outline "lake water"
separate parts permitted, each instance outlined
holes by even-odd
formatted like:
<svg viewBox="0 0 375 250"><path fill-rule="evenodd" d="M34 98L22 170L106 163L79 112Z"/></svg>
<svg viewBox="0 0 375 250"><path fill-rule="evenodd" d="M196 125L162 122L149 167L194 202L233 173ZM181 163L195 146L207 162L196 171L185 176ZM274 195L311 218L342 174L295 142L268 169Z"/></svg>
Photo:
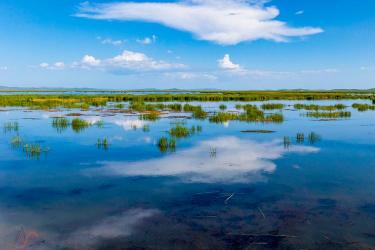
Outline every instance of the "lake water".
<svg viewBox="0 0 375 250"><path fill-rule="evenodd" d="M303 116L304 111L297 111L288 106L283 110L285 121L280 124L233 122L218 124L188 118L189 114L166 114L155 122L140 120L137 114L127 114L95 109L84 112L77 110L59 110L43 111L14 108L1 108L0 123L18 122L18 129L4 129L0 134L0 249L370 249L375 247L375 111L358 112L349 107L353 115L348 119L324 121ZM183 123L186 127L199 126L203 129L186 138L177 139L176 151L160 152L157 142L175 123ZM94 125L80 131L57 129L52 126L53 117L82 112L80 117ZM30 156L21 148L11 143L18 134L24 143L40 145L43 152L38 156ZM216 111L221 103L194 103L203 105L206 111ZM276 131L273 133L245 133L240 131L259 129ZM355 101L322 101L315 104L343 103L349 106ZM97 145L98 139L108 138L108 148ZM296 141L296 133L304 133L304 140ZM320 137L315 140L308 140L311 132ZM229 110L235 110L234 103L226 103ZM288 137L291 142L286 144L284 137ZM283 102L290 106L296 102Z"/></svg>

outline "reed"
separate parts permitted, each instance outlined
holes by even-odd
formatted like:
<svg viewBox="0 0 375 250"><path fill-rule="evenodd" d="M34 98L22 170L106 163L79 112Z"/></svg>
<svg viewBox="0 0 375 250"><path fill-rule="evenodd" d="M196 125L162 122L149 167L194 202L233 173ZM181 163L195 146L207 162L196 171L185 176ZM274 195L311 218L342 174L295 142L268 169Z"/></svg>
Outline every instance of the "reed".
<svg viewBox="0 0 375 250"><path fill-rule="evenodd" d="M78 133L89 127L90 127L90 123L82 119L78 118L74 118L71 123L71 126L74 132Z"/></svg>
<svg viewBox="0 0 375 250"><path fill-rule="evenodd" d="M106 138L102 139L98 138L100 139L97 139L97 147L100 149L108 150L110 144L108 139Z"/></svg>
<svg viewBox="0 0 375 250"><path fill-rule="evenodd" d="M261 109L266 110L279 110L284 108L285 106L284 104L278 103L266 103L261 105Z"/></svg>
<svg viewBox="0 0 375 250"><path fill-rule="evenodd" d="M15 148L19 148L23 145L23 141L21 137L18 135L13 137L12 136L11 143L12 147Z"/></svg>
<svg viewBox="0 0 375 250"><path fill-rule="evenodd" d="M308 140L310 144L314 144L319 141L321 140L321 136L315 133L316 132L311 132L310 134L309 132L308 139Z"/></svg>
<svg viewBox="0 0 375 250"><path fill-rule="evenodd" d="M225 104L221 104L219 107L219 109L224 111L225 109L226 111L227 107Z"/></svg>
<svg viewBox="0 0 375 250"><path fill-rule="evenodd" d="M6 122L3 127L4 132L18 132L19 130L19 123L17 122Z"/></svg>
<svg viewBox="0 0 375 250"><path fill-rule="evenodd" d="M346 111L332 112L322 112L316 111L314 112L310 112L306 113L307 118L308 117L319 118L328 118L332 119L339 118L350 118L351 116L351 112Z"/></svg>
<svg viewBox="0 0 375 250"><path fill-rule="evenodd" d="M158 112L151 112L149 113L141 114L140 117L141 120L154 121L158 120L160 117L160 113Z"/></svg>
<svg viewBox="0 0 375 250"><path fill-rule="evenodd" d="M23 151L25 152L26 156L30 158L34 158L39 159L42 153L46 153L45 154L49 151L49 148L43 148L39 145L41 144L24 144L23 147Z"/></svg>
<svg viewBox="0 0 375 250"><path fill-rule="evenodd" d="M60 133L66 130L71 124L69 120L70 119L68 119L64 117L54 117L52 123L52 127L54 128Z"/></svg>
<svg viewBox="0 0 375 250"><path fill-rule="evenodd" d="M307 110L312 110L317 111L321 110L324 111L328 111L343 110L347 108L348 107L342 104L330 105L322 105L308 104L310 105L304 104L294 104L294 108L300 110L302 109Z"/></svg>
<svg viewBox="0 0 375 250"><path fill-rule="evenodd" d="M370 110L375 110L375 105L363 104L354 103L352 106L353 108L359 110L357 111L362 112Z"/></svg>
<svg viewBox="0 0 375 250"><path fill-rule="evenodd" d="M300 144L304 143L305 139L305 137L304 133L297 133L296 138L296 142Z"/></svg>
<svg viewBox="0 0 375 250"><path fill-rule="evenodd" d="M179 124L174 127L170 128L169 133L172 136L178 138L182 138L187 137L192 134L191 130L188 130L190 129Z"/></svg>
<svg viewBox="0 0 375 250"><path fill-rule="evenodd" d="M173 138L161 137L158 141L157 145L160 151L164 153L168 151L173 152L175 151L176 147L176 140Z"/></svg>

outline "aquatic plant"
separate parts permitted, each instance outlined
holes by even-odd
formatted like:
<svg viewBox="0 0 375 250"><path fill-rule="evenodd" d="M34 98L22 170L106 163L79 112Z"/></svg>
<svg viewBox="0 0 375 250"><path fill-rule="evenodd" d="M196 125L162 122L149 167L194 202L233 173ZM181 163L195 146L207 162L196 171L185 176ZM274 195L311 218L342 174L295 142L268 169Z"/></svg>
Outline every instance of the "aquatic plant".
<svg viewBox="0 0 375 250"><path fill-rule="evenodd" d="M72 120L71 125L71 126L73 130L74 131L78 133L87 128L90 127L90 123L89 122L79 118L76 118Z"/></svg>
<svg viewBox="0 0 375 250"><path fill-rule="evenodd" d="M320 136L317 134L313 132L311 132L310 134L309 132L308 139L309 143L311 144L315 144L317 142L321 140L321 136Z"/></svg>
<svg viewBox="0 0 375 250"><path fill-rule="evenodd" d="M313 112L310 112L306 113L307 118L308 117L319 118L347 118L351 117L351 112L346 111L332 112L322 112L317 111Z"/></svg>
<svg viewBox="0 0 375 250"><path fill-rule="evenodd" d="M18 148L22 146L23 142L22 138L18 135L13 137L12 136L11 143L12 147L14 148Z"/></svg>
<svg viewBox="0 0 375 250"><path fill-rule="evenodd" d="M375 110L375 105L363 104L354 103L352 106L353 108L359 110L357 111L362 112L370 110Z"/></svg>
<svg viewBox="0 0 375 250"><path fill-rule="evenodd" d="M150 126L146 124L145 124L142 129L143 132L149 132L150 130Z"/></svg>
<svg viewBox="0 0 375 250"><path fill-rule="evenodd" d="M126 106L122 103L117 103L119 104L115 104L114 107L117 109L124 109L125 107Z"/></svg>
<svg viewBox="0 0 375 250"><path fill-rule="evenodd" d="M319 111L317 110L329 111L342 110L347 108L348 107L343 104L328 105L324 105L308 104L310 105L304 104L294 104L294 108L299 110L302 109L306 110L310 110Z"/></svg>
<svg viewBox="0 0 375 250"><path fill-rule="evenodd" d="M6 132L18 132L19 130L19 123L17 122L6 122L3 127L5 133Z"/></svg>
<svg viewBox="0 0 375 250"><path fill-rule="evenodd" d="M100 149L108 150L110 144L108 139L106 138L102 139L98 138L100 139L97 139L97 147Z"/></svg>
<svg viewBox="0 0 375 250"><path fill-rule="evenodd" d="M227 108L227 106L225 104L221 104L219 107L220 110L226 110Z"/></svg>
<svg viewBox="0 0 375 250"><path fill-rule="evenodd" d="M156 112L151 112L149 113L141 114L140 117L141 120L154 121L158 120L160 115L160 113Z"/></svg>
<svg viewBox="0 0 375 250"><path fill-rule="evenodd" d="M238 114L227 112L219 112L214 115L209 117L209 121L215 123L223 123L232 120L237 120L239 118Z"/></svg>
<svg viewBox="0 0 375 250"><path fill-rule="evenodd" d="M304 143L305 137L304 133L297 133L296 138L296 142L302 144L300 143Z"/></svg>
<svg viewBox="0 0 375 250"><path fill-rule="evenodd" d="M63 132L65 130L71 125L69 119L68 119L64 117L54 117L52 123L52 127L56 129L59 133Z"/></svg>
<svg viewBox="0 0 375 250"><path fill-rule="evenodd" d="M216 158L217 154L217 148L215 147L210 147L210 153L209 151L210 155L211 158Z"/></svg>
<svg viewBox="0 0 375 250"><path fill-rule="evenodd" d="M191 129L190 131L189 128L182 126L178 124L174 127L170 128L169 133L172 136L178 138L188 137L191 133Z"/></svg>
<svg viewBox="0 0 375 250"><path fill-rule="evenodd" d="M23 146L23 150L27 156L28 157L32 158L36 158L39 159L40 155L43 153L47 153L49 150L49 148L43 148L39 145L41 144L24 144Z"/></svg>
<svg viewBox="0 0 375 250"><path fill-rule="evenodd" d="M280 103L266 103L261 105L261 109L266 110L272 110L279 109L277 110L283 109L285 105Z"/></svg>
<svg viewBox="0 0 375 250"><path fill-rule="evenodd" d="M236 104L235 107L237 110L241 110L242 109L242 105L240 104Z"/></svg>
<svg viewBox="0 0 375 250"><path fill-rule="evenodd" d="M176 148L176 140L173 138L161 137L158 141L157 146L158 146L160 151L164 153L164 152L171 151L169 152L174 152Z"/></svg>

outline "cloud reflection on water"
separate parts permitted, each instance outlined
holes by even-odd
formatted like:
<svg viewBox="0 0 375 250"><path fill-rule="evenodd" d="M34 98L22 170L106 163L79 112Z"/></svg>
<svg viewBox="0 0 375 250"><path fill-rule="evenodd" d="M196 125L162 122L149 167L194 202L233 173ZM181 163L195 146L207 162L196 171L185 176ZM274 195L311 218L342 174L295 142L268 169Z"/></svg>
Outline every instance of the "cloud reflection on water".
<svg viewBox="0 0 375 250"><path fill-rule="evenodd" d="M98 174L128 176L176 176L187 182L213 183L217 182L228 183L245 183L264 180L263 173L271 173L275 171L277 165L272 161L282 157L287 153L314 153L320 150L315 147L298 145L285 149L280 141L273 141L266 143L261 143L254 141L240 139L236 137L223 137L219 138L200 142L197 146L160 158L143 161L126 163L122 162L101 162L102 167L93 169L87 171L91 174ZM209 153L214 150L216 154Z"/></svg>

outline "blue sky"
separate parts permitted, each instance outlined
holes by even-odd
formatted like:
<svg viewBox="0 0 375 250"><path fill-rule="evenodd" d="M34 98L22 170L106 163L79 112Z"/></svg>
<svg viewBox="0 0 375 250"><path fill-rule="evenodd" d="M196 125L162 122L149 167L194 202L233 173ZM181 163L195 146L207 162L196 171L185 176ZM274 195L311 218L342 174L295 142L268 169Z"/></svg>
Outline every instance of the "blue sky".
<svg viewBox="0 0 375 250"><path fill-rule="evenodd" d="M95 0L88 2L73 0L0 0L0 85L34 87L82 87L128 89L151 88L220 88L225 89L348 88L375 88L375 2L371 0L316 0L312 1L290 0L263 1L259 0L214 0L114 1Z"/></svg>

